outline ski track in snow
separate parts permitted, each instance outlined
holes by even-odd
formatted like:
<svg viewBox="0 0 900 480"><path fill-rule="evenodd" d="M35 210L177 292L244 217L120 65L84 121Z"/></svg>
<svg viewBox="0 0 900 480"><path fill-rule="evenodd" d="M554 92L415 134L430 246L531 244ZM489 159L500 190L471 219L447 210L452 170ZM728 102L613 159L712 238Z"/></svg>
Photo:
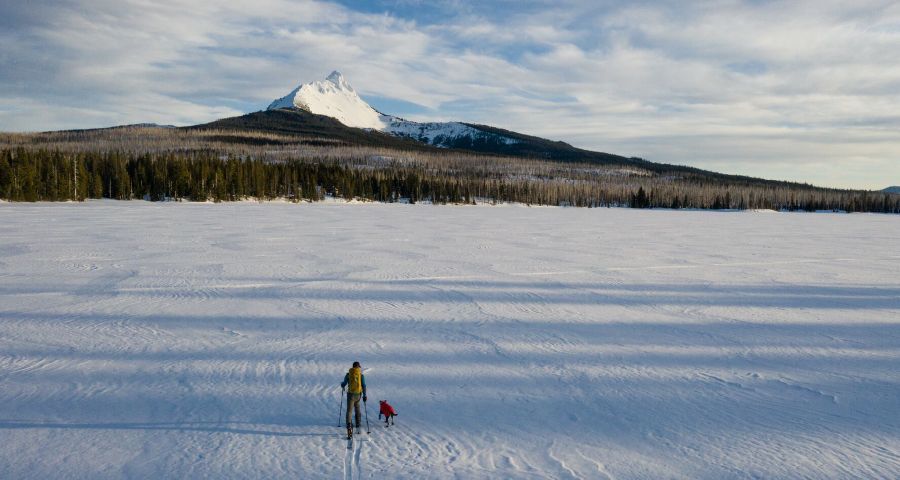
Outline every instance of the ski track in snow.
<svg viewBox="0 0 900 480"><path fill-rule="evenodd" d="M894 478L900 469L900 259L896 252L900 226L896 216L698 212L361 204L160 204L104 201L81 204L1 204L0 215L0 475L4 478L610 478ZM354 359L367 367L372 435L356 435L351 451L336 425L342 376ZM377 420L378 399L388 399L400 414L389 429Z"/></svg>

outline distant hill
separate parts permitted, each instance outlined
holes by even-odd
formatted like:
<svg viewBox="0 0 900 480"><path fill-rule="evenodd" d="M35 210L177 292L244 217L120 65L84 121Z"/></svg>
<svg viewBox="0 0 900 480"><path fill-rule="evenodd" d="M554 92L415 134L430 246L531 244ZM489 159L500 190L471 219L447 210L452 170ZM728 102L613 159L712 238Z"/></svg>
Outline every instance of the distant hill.
<svg viewBox="0 0 900 480"><path fill-rule="evenodd" d="M407 138L399 137L373 130L349 127L329 116L314 114L304 110L295 108L278 109L255 112L235 117L226 118L203 124L183 128L189 130L203 130L214 129L263 132L292 135L302 135L335 141L340 144L392 148L424 150L435 148Z"/></svg>
<svg viewBox="0 0 900 480"><path fill-rule="evenodd" d="M341 73L335 70L326 79L299 85L286 95L273 101L265 111L221 120L192 128L229 128L326 137L350 144L371 146L413 148L431 147L487 154L541 159L557 162L575 162L635 169L660 175L748 185L762 185L794 187L810 187L804 184L719 173L686 166L652 162L644 159L582 149L561 141L556 141L486 125L462 122L416 122L380 112L364 101Z"/></svg>
<svg viewBox="0 0 900 480"><path fill-rule="evenodd" d="M218 120L208 123L181 128L195 130L217 129L265 132L316 137L334 140L346 145L372 146L420 150L436 152L452 150L464 150L479 153L536 158L558 161L569 161L638 167L653 170L682 170L695 172L713 173L687 167L659 164L640 159L579 149L568 144L483 125L465 124L474 131L483 132L487 135L460 135L437 145L421 141L415 137L388 133L372 129L365 129L346 126L335 118L310 112L299 108L277 108ZM515 139L515 143L507 143L491 140L501 137Z"/></svg>
<svg viewBox="0 0 900 480"><path fill-rule="evenodd" d="M881 191L888 193L900 194L900 186L892 186L884 189Z"/></svg>
<svg viewBox="0 0 900 480"><path fill-rule="evenodd" d="M486 135L458 135L439 144L429 143L410 136L399 135L377 130L350 127L329 116L312 113L304 109L286 107L260 111L203 124L179 128L183 130L232 130L246 132L259 132L316 137L330 145L364 146L443 153L454 151L539 159L563 163L575 162L635 169L656 174L686 179L690 178L718 183L724 182L741 185L761 185L808 188L806 184L727 174L686 166L652 162L643 159L581 149L561 141L555 141L489 126L476 124L463 124L472 130ZM510 142L492 141L498 137L514 140ZM246 142L245 138L236 141Z"/></svg>

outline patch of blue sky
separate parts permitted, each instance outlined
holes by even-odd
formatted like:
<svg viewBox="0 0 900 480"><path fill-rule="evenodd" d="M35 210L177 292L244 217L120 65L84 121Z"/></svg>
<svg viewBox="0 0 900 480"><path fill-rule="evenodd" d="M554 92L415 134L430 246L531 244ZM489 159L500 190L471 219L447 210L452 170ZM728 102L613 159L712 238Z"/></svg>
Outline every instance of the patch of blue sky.
<svg viewBox="0 0 900 480"><path fill-rule="evenodd" d="M490 18L505 17L512 15L526 13L548 7L548 2L510 1L470 1L448 0L338 0L334 2L356 11L365 13L388 14L406 20L414 21L418 24L425 25L444 23L450 18L462 15L479 16Z"/></svg>

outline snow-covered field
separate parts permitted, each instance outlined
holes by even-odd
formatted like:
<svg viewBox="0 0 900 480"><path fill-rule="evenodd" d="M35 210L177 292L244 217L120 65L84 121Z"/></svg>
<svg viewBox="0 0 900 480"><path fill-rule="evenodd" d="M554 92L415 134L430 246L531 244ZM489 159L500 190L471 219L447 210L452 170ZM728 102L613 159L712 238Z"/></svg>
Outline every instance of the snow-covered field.
<svg viewBox="0 0 900 480"><path fill-rule="evenodd" d="M397 205L183 204L92 202L84 204L0 204L0 477L5 478L811 478L897 478L900 465L900 220L897 216ZM349 451L338 427L339 382L354 359L368 369L370 434ZM396 427L384 428L376 421L378 399L388 399L399 412Z"/></svg>

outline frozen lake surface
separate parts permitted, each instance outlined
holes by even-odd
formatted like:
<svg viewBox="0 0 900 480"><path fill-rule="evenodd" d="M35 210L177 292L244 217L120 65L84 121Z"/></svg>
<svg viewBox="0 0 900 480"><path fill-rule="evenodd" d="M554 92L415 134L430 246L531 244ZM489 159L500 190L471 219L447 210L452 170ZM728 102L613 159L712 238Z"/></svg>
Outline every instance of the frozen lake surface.
<svg viewBox="0 0 900 480"><path fill-rule="evenodd" d="M896 478L900 466L900 217L881 215L798 214L362 204L154 204L136 201L75 204L0 204L0 475L4 478L710 478ZM339 382L354 359L368 369L370 436L363 434L350 451L338 428ZM377 421L378 399L388 399L399 412L396 427L384 428Z"/></svg>

